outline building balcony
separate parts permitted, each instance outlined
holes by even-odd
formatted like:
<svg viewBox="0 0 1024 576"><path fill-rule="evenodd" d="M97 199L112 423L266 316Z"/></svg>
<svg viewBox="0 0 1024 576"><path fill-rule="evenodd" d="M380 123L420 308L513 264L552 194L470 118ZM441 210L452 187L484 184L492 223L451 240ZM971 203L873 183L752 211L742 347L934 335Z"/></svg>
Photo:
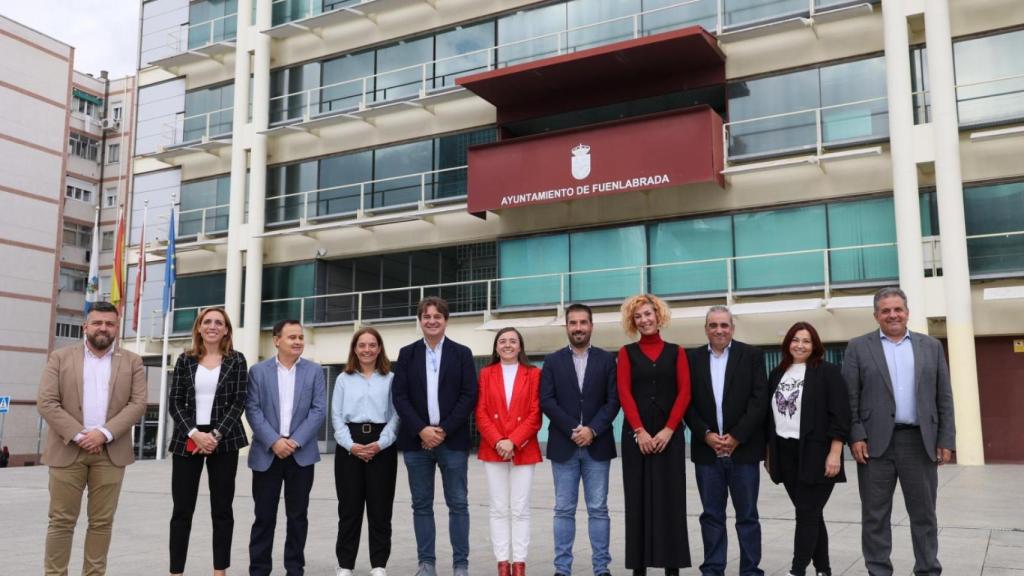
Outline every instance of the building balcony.
<svg viewBox="0 0 1024 576"><path fill-rule="evenodd" d="M177 74L182 66L209 60L223 62L225 55L235 52L235 39L237 35L237 14L230 14L203 22L186 24L168 31L166 44L172 55L152 61L152 65Z"/></svg>
<svg viewBox="0 0 1024 576"><path fill-rule="evenodd" d="M427 218L440 213L465 212L467 165L407 175L398 176L301 192L287 193L266 198L265 218L267 231L264 236L302 234L352 226L365 227Z"/></svg>
<svg viewBox="0 0 1024 576"><path fill-rule="evenodd" d="M436 0L274 0L271 5L272 13L272 27L261 32L275 38L286 38L303 34L317 34L317 31L331 26L359 20L376 22L378 13L417 4L435 5Z"/></svg>
<svg viewBox="0 0 1024 576"><path fill-rule="evenodd" d="M163 125L162 133L164 144L158 147L157 151L142 157L152 158L173 164L178 163L182 157L197 153L213 153L231 145L233 124L233 108L229 107L199 114L187 115L180 112Z"/></svg>

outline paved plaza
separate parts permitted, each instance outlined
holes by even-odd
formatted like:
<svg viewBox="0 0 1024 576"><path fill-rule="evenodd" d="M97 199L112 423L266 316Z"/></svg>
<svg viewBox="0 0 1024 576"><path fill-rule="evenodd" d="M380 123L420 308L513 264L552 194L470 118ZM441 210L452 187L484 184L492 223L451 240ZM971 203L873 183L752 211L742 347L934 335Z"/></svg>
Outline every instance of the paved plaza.
<svg viewBox="0 0 1024 576"><path fill-rule="evenodd" d="M940 559L948 576L1024 576L1024 466L991 465L983 467L946 466L939 471ZM168 521L171 509L170 486L170 462L143 461L129 467L115 523L108 573L113 576L166 574ZM47 520L47 468L39 467L0 469L0 495L3 505L0 515L0 576L40 574ZM333 456L326 456L317 468L310 510L310 533L306 549L307 574L333 576L335 563L334 548L337 518L333 476ZM836 575L864 575L859 542L859 506L853 462L847 462L850 482L837 488L825 512L829 523L833 569ZM792 550L793 510L782 488L771 484L762 474L760 509L762 519L764 557L762 566L769 575L786 575ZM543 462L536 471L532 502L532 537L527 573L551 576L553 490L549 463ZM485 576L495 573L488 532L485 478L481 464L473 458L470 465L471 574ZM392 576L413 576L416 560L409 494L404 467L400 466L395 504L393 550L388 569ZM235 507L236 521L231 574L246 574L248 535L252 519L251 476L243 462L239 469ZM212 566L208 494L204 485L197 510L187 574L209 574ZM612 469L609 506L612 518L612 574L623 575L624 526L620 462L617 458ZM908 521L901 497L897 496L894 508L894 562L898 576L911 575L913 562ZM690 547L696 565L703 554L697 518L700 508L691 465L688 461L687 487ZM450 547L447 541L447 520L438 475L437 490L439 575L450 574ZM575 575L592 575L583 503L578 511ZM79 575L85 524L84 511L76 535L70 574ZM282 504L275 547L276 574L281 574L284 527ZM737 575L739 554L730 520L729 575ZM365 527L355 574L365 576L369 571ZM681 573L699 574L695 567Z"/></svg>

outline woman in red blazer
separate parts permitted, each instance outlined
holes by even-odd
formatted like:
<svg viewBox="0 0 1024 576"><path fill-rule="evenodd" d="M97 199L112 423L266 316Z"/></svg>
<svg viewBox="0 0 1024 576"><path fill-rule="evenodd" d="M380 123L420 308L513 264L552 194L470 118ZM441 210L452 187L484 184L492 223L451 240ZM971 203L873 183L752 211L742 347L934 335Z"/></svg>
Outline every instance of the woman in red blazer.
<svg viewBox="0 0 1024 576"><path fill-rule="evenodd" d="M525 344L521 335L515 328L502 328L496 335L490 364L481 370L479 378L479 392L476 416L477 428L481 436L478 457L484 464L490 494L490 532L499 576L525 576L525 564L530 532L529 521L529 496L535 465L542 460L537 435L541 425L541 413L539 397L540 369L531 366L524 351Z"/></svg>

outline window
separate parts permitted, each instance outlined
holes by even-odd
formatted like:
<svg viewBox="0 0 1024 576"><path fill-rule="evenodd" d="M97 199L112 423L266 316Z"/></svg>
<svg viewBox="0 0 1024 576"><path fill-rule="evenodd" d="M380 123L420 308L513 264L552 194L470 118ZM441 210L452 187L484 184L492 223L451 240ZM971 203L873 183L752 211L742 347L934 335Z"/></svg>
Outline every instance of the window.
<svg viewBox="0 0 1024 576"><path fill-rule="evenodd" d="M62 244L68 246L73 246L87 249L91 247L92 239L92 227L90 226L69 222L65 222L63 226L62 240Z"/></svg>
<svg viewBox="0 0 1024 576"><path fill-rule="evenodd" d="M230 176L224 176L211 179L182 183L178 229L179 237L192 237L201 234L209 234L227 231L228 227L230 194Z"/></svg>
<svg viewBox="0 0 1024 576"><path fill-rule="evenodd" d="M497 19L498 45L507 45L499 49L497 60L500 68L555 55L559 48L559 40L556 34L565 30L567 17L565 3L560 3L531 10L519 12Z"/></svg>
<svg viewBox="0 0 1024 576"><path fill-rule="evenodd" d="M80 293L85 293L87 284L87 272L73 269L61 268L59 278L61 291Z"/></svg>
<svg viewBox="0 0 1024 576"><path fill-rule="evenodd" d="M96 107L94 103L81 97L77 94L73 97L72 110L90 117L94 116Z"/></svg>
<svg viewBox="0 0 1024 576"><path fill-rule="evenodd" d="M69 198L82 201L91 204L93 192L88 189L72 185L66 185L66 197Z"/></svg>
<svg viewBox="0 0 1024 576"><path fill-rule="evenodd" d="M107 152L107 159L106 157L107 164L114 164L119 163L120 159L120 144L109 144Z"/></svg>
<svg viewBox="0 0 1024 576"><path fill-rule="evenodd" d="M311 117L321 113L359 106L362 83L351 83L318 91L304 92L319 86L351 79L346 77L341 77L336 80L327 80L328 68L343 68L359 59L358 55L351 55L322 63L325 81L321 83L321 63L316 62L271 72L270 124L304 117L308 110ZM360 64L369 66L367 74L360 74L361 77L373 73L372 53L368 53L369 58Z"/></svg>
<svg viewBox="0 0 1024 576"><path fill-rule="evenodd" d="M183 142L192 142L201 140L205 137L213 138L230 135L232 131L234 84L228 84L186 92L185 105L183 133Z"/></svg>
<svg viewBox="0 0 1024 576"><path fill-rule="evenodd" d="M80 339L83 337L83 327L79 324L74 324L61 322L57 322L55 329L55 336L59 338Z"/></svg>
<svg viewBox="0 0 1024 576"><path fill-rule="evenodd" d="M1012 56L1024 53L1024 29L1012 32L954 42L953 47L956 79L959 120L962 126L998 123L1024 118L1024 59Z"/></svg>
<svg viewBox="0 0 1024 576"><path fill-rule="evenodd" d="M730 126L728 131L729 159L740 160L796 152L817 150L818 145L818 121L820 108L821 142L822 147L835 147L884 139L888 137L888 125L884 57L871 58L731 83L727 87Z"/></svg>
<svg viewBox="0 0 1024 576"><path fill-rule="evenodd" d="M172 331L176 333L187 332L191 329L200 307L216 305L223 305L225 301L225 273L219 272L210 274L183 276L177 276L175 283L175 296L173 304L175 310L172 321Z"/></svg>
<svg viewBox="0 0 1024 576"><path fill-rule="evenodd" d="M110 251L114 249L114 231L103 231L101 234L101 251Z"/></svg>
<svg viewBox="0 0 1024 576"><path fill-rule="evenodd" d="M111 116L114 121L119 121L122 119L123 107L121 103L116 103L112 105L111 112Z"/></svg>
<svg viewBox="0 0 1024 576"><path fill-rule="evenodd" d="M278 300L274 302L262 302L261 321L264 327L268 327L285 318L296 318L308 323L314 309L314 301L302 299L314 295L315 285L314 262L308 262L292 265L268 267L263 267L262 292L263 300Z"/></svg>
<svg viewBox="0 0 1024 576"><path fill-rule="evenodd" d="M99 142L87 136L73 132L71 132L69 138L69 144L68 151L69 153L82 158L95 161L98 159L99 151Z"/></svg>
<svg viewBox="0 0 1024 576"><path fill-rule="evenodd" d="M790 287L820 286L825 280L825 250L830 249L827 272L834 284L877 284L898 278L892 197L851 200L791 208L657 222L648 224L502 240L498 243L500 279L542 274L573 274L565 279L565 300L613 300L644 290L665 296L720 294L731 288L742 291L764 291ZM500 280L498 306L539 306L560 302L560 277ZM1019 241L1015 249L1024 268L1024 242ZM1024 230L1024 215L1019 224L1007 224ZM1024 202L1024 181L1019 190ZM804 253L779 255L784 252Z"/></svg>
<svg viewBox="0 0 1024 576"><path fill-rule="evenodd" d="M105 190L104 197L104 207L111 208L109 207L114 207L117 205L118 195L118 189L115 185L115 187L109 187Z"/></svg>
<svg viewBox="0 0 1024 576"><path fill-rule="evenodd" d="M237 0L205 0L192 3L189 7L188 49L193 49L217 42L233 41L237 34Z"/></svg>
<svg viewBox="0 0 1024 576"><path fill-rule="evenodd" d="M1024 235L1010 235L981 238L972 238L972 236L1007 233L1024 231L1024 181L1016 182L967 187L964 190L964 200L969 268L972 275L1004 275L1009 272L1024 272Z"/></svg>
<svg viewBox="0 0 1024 576"><path fill-rule="evenodd" d="M434 61L434 42L432 36L409 41L381 48L376 51L378 72L376 88L373 99L377 102L418 95L423 78L433 78L433 64L425 64L426 71L416 65Z"/></svg>
<svg viewBox="0 0 1024 576"><path fill-rule="evenodd" d="M296 221L304 216L309 218L355 214L360 208L360 191L367 193L362 205L367 210L415 205L422 197L429 203L465 197L467 150L468 146L494 141L496 135L493 127L443 136L437 138L338 155L296 164L272 167L268 170L266 222L272 224ZM318 189L316 194L301 194Z"/></svg>

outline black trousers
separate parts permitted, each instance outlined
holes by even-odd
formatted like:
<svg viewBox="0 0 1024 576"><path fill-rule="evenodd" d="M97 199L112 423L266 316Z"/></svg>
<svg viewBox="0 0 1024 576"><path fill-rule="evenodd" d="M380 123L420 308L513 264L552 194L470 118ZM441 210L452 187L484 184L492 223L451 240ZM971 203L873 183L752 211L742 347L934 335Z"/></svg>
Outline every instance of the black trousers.
<svg viewBox="0 0 1024 576"><path fill-rule="evenodd" d="M828 546L828 535L823 516L823 510L829 499L834 487L834 482L806 483L798 479L799 461L799 440L779 438L779 468L786 491L795 507L796 525L791 573L796 576L804 576L807 567L812 561L817 572L831 574Z"/></svg>
<svg viewBox="0 0 1024 576"><path fill-rule="evenodd" d="M170 573L183 573L186 563L193 517L197 501L199 486L204 465L207 470L213 532L212 539L214 570L225 570L230 567L230 555L234 523L232 508L239 451L231 451L206 455L199 454L187 456L173 455L171 486L173 508L170 524L169 545Z"/></svg>
<svg viewBox="0 0 1024 576"><path fill-rule="evenodd" d="M373 568L385 568L391 552L392 516L397 470L397 448L393 445L378 453L370 462L365 462L337 445L334 468L339 517L336 553L339 567L353 570L360 541L364 508L368 523L370 563ZM379 436L383 424L370 425L370 432L363 432L362 425L350 424L349 428L355 442L361 444L373 443Z"/></svg>
<svg viewBox="0 0 1024 576"><path fill-rule="evenodd" d="M314 478L314 465L300 466L291 456L286 459L275 458L270 467L264 472L252 471L252 489L254 501L254 521L251 532L249 548L250 562L249 572L251 576L270 576L273 567L272 554L273 542L282 485L284 489L285 513L287 522L284 557L284 564L287 576L302 576L304 572L304 550L308 529L308 504Z"/></svg>

